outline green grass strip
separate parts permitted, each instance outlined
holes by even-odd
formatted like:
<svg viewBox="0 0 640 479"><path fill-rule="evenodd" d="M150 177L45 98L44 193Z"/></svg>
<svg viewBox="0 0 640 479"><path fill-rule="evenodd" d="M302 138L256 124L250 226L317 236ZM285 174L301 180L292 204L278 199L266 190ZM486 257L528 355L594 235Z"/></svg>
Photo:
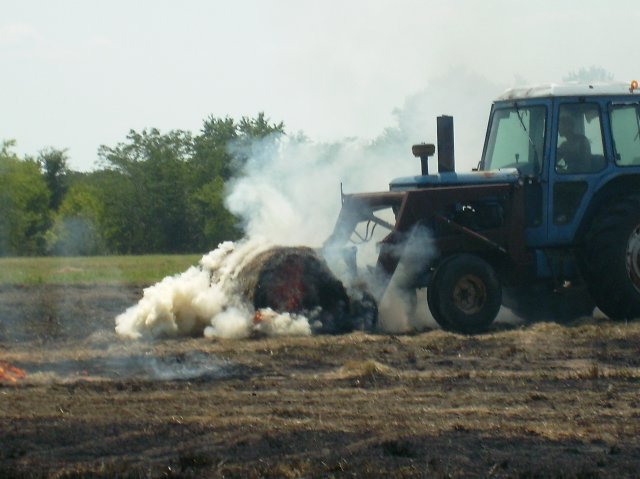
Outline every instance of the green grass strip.
<svg viewBox="0 0 640 479"><path fill-rule="evenodd" d="M144 255L142 256L109 256L87 257L38 257L0 258L0 284L11 285L64 284L113 284L124 283L140 285L147 285L152 284L169 275L177 274L198 263L202 255Z"/></svg>

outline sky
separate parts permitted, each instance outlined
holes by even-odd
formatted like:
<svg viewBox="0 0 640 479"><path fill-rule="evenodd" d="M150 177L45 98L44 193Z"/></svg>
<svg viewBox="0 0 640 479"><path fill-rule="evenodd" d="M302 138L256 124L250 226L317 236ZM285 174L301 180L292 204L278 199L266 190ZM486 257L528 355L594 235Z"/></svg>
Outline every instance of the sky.
<svg viewBox="0 0 640 479"><path fill-rule="evenodd" d="M466 126L456 132L456 141L482 141L491 100L508 86L563 80L569 73L593 66L603 68L617 80L625 81L640 77L637 30L640 18L637 2L622 0L521 1L515 0L321 0L186 0L182 1L120 0L0 0L0 140L15 139L19 155L34 155L48 147L68 149L69 167L80 171L98 168L97 147L125 141L128 131L154 127L164 130L181 129L197 133L207 116L238 118L264 112L274 122L284 121L287 132L303 132L314 142L333 142L348 138L375 139L387 129L413 122L410 113L435 116L444 113L468 114ZM433 140L435 132L427 131L415 141ZM478 144L467 164L477 163ZM414 108L425 97L431 100L424 108ZM430 103L440 110L427 111Z"/></svg>

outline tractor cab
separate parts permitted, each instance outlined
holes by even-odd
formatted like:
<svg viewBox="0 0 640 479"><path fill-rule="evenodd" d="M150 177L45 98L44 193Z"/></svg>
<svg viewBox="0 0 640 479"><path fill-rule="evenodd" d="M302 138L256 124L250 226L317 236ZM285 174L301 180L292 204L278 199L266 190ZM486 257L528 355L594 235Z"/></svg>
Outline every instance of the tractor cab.
<svg viewBox="0 0 640 479"><path fill-rule="evenodd" d="M614 178L640 174L640 151L637 147L640 128L640 98L636 82L622 83L543 85L531 88L519 88L508 90L493 103L479 170L486 171L517 169L525 190L525 210L528 245L532 247L555 247L572 244L589 214L592 197Z"/></svg>

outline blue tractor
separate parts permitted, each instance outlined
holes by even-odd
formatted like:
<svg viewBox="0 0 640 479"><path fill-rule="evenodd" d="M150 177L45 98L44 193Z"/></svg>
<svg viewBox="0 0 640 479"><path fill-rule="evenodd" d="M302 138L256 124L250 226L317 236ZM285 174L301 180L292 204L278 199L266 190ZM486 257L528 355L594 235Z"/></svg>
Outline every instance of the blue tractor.
<svg viewBox="0 0 640 479"><path fill-rule="evenodd" d="M392 180L389 192L342 194L342 208L336 225L324 248L352 252L354 247L343 248L357 234L361 238L377 227L389 230L378 244L379 252L375 272L388 281L402 262L411 263L412 274L402 282L407 291L426 287L428 307L436 321L445 329L465 333L477 333L487 330L503 304L525 318L559 320L591 313L596 306L612 319L640 318L640 91L635 81L630 84L615 83L546 85L508 90L493 102L482 157L476 170L465 173L454 172L453 119L446 116L438 117L438 174L428 173L429 157L436 153L434 144L413 145L413 154L421 159L423 174ZM419 265L407 251L418 230L429 232L429 247L433 252ZM384 219L383 211L392 211L391 219ZM354 257L346 263L356 265Z"/></svg>

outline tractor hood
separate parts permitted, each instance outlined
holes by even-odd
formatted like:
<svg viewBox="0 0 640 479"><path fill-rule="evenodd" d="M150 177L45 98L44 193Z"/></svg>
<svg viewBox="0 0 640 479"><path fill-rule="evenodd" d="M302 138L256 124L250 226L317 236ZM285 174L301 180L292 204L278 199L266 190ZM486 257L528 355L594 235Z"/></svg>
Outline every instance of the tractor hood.
<svg viewBox="0 0 640 479"><path fill-rule="evenodd" d="M503 169L490 171L456 172L446 172L430 175L403 177L392 180L390 184L390 191L403 191L412 189L436 187L446 186L467 185L507 183L516 183L519 178L519 171L515 168L507 168Z"/></svg>

